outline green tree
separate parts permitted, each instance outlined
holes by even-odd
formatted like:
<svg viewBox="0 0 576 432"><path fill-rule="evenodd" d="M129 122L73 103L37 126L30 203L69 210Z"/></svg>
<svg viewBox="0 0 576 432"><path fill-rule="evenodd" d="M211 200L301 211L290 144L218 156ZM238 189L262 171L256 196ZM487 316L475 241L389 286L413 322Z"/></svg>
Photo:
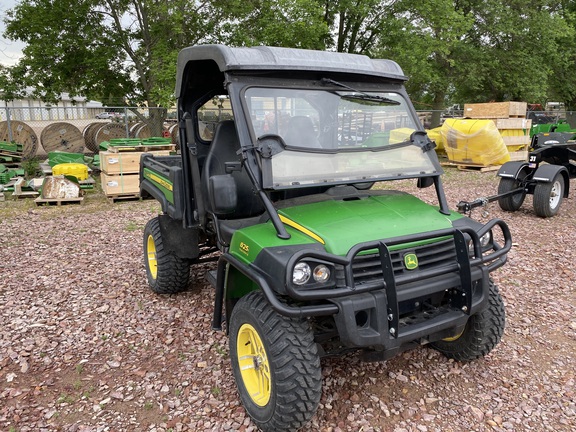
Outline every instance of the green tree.
<svg viewBox="0 0 576 432"><path fill-rule="evenodd" d="M470 69L474 74L473 83L467 85L466 80L459 79L455 83L460 98L478 102L510 100L518 100L532 102L540 102L546 99L556 69L565 65L565 53L559 43L562 39L574 37L574 30L570 29L560 11L558 2L550 0L535 0L528 2L517 0L493 0L481 1L475 0L467 2L465 9L467 14L474 18L474 27L464 36L468 49L465 53L474 63Z"/></svg>
<svg viewBox="0 0 576 432"><path fill-rule="evenodd" d="M315 2L307 0L231 0L226 3L222 13L226 15L227 19L222 26L222 41L232 45L243 46L265 45L309 49L325 49L329 33L329 29L323 18L323 9Z"/></svg>
<svg viewBox="0 0 576 432"><path fill-rule="evenodd" d="M562 64L562 53L558 44L559 39L572 33L554 6L556 2L545 0L526 2L515 0L432 0L425 2L413 0L398 0L394 6L394 17L381 40L378 55L390 57L398 61L410 79L407 86L411 96L425 107L440 110L452 101L465 102L480 102L510 100L537 101L545 97L556 64ZM432 123L438 125L440 111L437 111Z"/></svg>
<svg viewBox="0 0 576 432"><path fill-rule="evenodd" d="M34 95L47 102L56 102L62 92L68 91L73 95L82 94L103 99L112 95L130 94L133 90L128 71L124 70L121 60L117 54L119 47L117 41L105 32L100 23L101 17L95 14L93 2L84 0L76 1L65 1L36 0L19 3L13 10L8 11L6 36L26 42L23 59L18 64L24 82L34 89Z"/></svg>
<svg viewBox="0 0 576 432"><path fill-rule="evenodd" d="M558 37L557 42L558 58L550 65L553 70L550 81L550 88L548 94L548 100L563 101L569 110L576 110L576 74L573 73L576 68L576 2L569 0L564 0L559 3L556 13L562 17L569 29Z"/></svg>
<svg viewBox="0 0 576 432"><path fill-rule="evenodd" d="M324 9L324 20L332 32L326 46L335 48L339 52L370 54L373 48L385 33L396 0L316 0Z"/></svg>
<svg viewBox="0 0 576 432"><path fill-rule="evenodd" d="M462 37L472 28L473 20L461 10L454 7L453 0L432 0L425 3L411 0L400 0L394 6L394 20L390 22L386 32L382 38L380 56L392 58L399 63L410 78L407 84L407 88L412 97L417 103L417 108L432 108L436 114L432 119L432 124L438 124L440 120L440 112L446 105L454 90L454 81L461 68L459 64L460 58L467 49Z"/></svg>
<svg viewBox="0 0 576 432"><path fill-rule="evenodd" d="M23 71L20 66L8 67L0 65L0 99L1 99L7 102L20 98L24 95L25 89L25 85L22 79Z"/></svg>
<svg viewBox="0 0 576 432"><path fill-rule="evenodd" d="M208 35L217 33L216 28L222 15L217 8L212 7L212 2L191 2L183 0L168 0L161 2L154 0L27 0L20 3L8 13L6 33L9 38L22 40L27 44L19 66L26 71L24 77L40 98L47 102L55 102L63 91L76 95L81 94L89 98L98 99L109 105L144 104L150 107L171 106L173 102L177 52L185 46L209 40ZM150 122L157 133L166 110L152 110Z"/></svg>

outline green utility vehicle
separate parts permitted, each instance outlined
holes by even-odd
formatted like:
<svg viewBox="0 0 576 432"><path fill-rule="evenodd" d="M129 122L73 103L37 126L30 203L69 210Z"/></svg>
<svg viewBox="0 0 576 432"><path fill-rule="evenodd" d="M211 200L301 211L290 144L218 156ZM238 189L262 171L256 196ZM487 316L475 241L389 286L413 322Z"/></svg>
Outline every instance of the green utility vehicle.
<svg viewBox="0 0 576 432"><path fill-rule="evenodd" d="M179 53L176 92L181 156L143 156L141 160L141 192L160 201L163 213L149 221L143 235L144 258L150 287L155 293L170 294L188 289L191 267L210 260L218 263L206 276L215 287L213 328L228 331L232 366L242 404L255 423L264 431L294 431L310 421L321 397L321 358L359 350L367 361L385 360L404 350L426 344L457 360L468 361L488 354L498 343L504 330L505 308L490 273L504 264L512 242L507 224L495 219L484 225L449 209L441 181L442 172L432 143L426 135L404 88L405 77L397 63L350 54L267 47L233 48L217 45L188 47ZM436 189L431 204L393 187L395 181L405 185L407 180ZM228 120L204 114L218 106Z"/></svg>

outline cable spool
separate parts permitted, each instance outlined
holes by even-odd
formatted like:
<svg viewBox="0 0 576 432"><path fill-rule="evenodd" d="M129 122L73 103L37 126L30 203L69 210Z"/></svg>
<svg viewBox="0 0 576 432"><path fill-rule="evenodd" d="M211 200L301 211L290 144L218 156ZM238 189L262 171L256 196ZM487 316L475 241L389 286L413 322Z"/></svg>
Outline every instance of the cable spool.
<svg viewBox="0 0 576 432"><path fill-rule="evenodd" d="M95 131L102 126L108 124L101 122L94 122L96 123L91 123L86 126L82 132L86 146L91 152L95 153L99 153L99 144L96 144L94 137Z"/></svg>
<svg viewBox="0 0 576 432"><path fill-rule="evenodd" d="M99 144L105 141L109 141L112 139L122 138L126 138L126 130L124 124L114 123L108 123L94 130L93 139L96 147L99 151Z"/></svg>
<svg viewBox="0 0 576 432"><path fill-rule="evenodd" d="M83 131L86 147L94 153L98 153L100 143L118 138L126 138L126 132L124 124L116 123L105 123L100 122L89 124Z"/></svg>
<svg viewBox="0 0 576 432"><path fill-rule="evenodd" d="M12 140L10 139L10 135L8 129L8 121L0 122L0 141L10 142L11 141L22 145L23 150L22 155L25 158L30 158L36 155L38 148L38 139L36 134L32 128L24 122L18 121L11 121L10 126L12 134Z"/></svg>
<svg viewBox="0 0 576 432"><path fill-rule="evenodd" d="M176 148L177 152L180 148L179 129L177 122L168 128L168 131L170 135L171 139L171 143L176 145Z"/></svg>
<svg viewBox="0 0 576 432"><path fill-rule="evenodd" d="M143 139L149 138L152 136L150 128L147 124L143 122L139 122L134 125L132 129L131 127L130 133L131 137Z"/></svg>
<svg viewBox="0 0 576 432"><path fill-rule="evenodd" d="M82 153L85 145L84 136L77 127L69 123L63 122L59 122L57 123L53 123L45 127L42 131L40 137L41 144L47 153L54 151L64 151L74 153Z"/></svg>

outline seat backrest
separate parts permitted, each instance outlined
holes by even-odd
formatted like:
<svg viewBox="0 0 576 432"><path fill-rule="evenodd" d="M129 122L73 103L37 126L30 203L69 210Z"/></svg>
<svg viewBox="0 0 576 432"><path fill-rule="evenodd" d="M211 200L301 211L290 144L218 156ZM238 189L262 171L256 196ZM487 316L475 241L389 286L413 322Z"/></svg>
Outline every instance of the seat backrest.
<svg viewBox="0 0 576 432"><path fill-rule="evenodd" d="M306 116L294 116L289 119L287 131L282 135L287 145L292 146L315 148L319 148L320 144L311 118Z"/></svg>
<svg viewBox="0 0 576 432"><path fill-rule="evenodd" d="M208 152L202 173L201 181L202 183L202 191L205 198L205 204L208 211L213 212L209 195L209 179L213 176L226 174L226 162L237 162L241 161L238 151L240 148L240 144L233 120L227 120L219 123L216 127L213 139ZM237 206L234 213L218 217L222 219L236 219L245 218L258 215L264 213L264 208L260 199L254 191L254 187L243 167L242 171L235 171L231 174L235 181L237 193Z"/></svg>

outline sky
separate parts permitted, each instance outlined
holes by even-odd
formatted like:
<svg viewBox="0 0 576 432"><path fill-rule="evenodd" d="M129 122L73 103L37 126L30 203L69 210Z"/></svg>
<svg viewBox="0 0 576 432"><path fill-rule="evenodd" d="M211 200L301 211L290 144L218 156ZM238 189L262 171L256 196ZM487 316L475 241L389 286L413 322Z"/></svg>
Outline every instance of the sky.
<svg viewBox="0 0 576 432"><path fill-rule="evenodd" d="M23 53L21 52L25 45L19 41L11 41L4 38L3 35L5 28L4 20L6 16L6 11L13 8L18 2L18 0L0 0L0 64L8 66L15 64Z"/></svg>

